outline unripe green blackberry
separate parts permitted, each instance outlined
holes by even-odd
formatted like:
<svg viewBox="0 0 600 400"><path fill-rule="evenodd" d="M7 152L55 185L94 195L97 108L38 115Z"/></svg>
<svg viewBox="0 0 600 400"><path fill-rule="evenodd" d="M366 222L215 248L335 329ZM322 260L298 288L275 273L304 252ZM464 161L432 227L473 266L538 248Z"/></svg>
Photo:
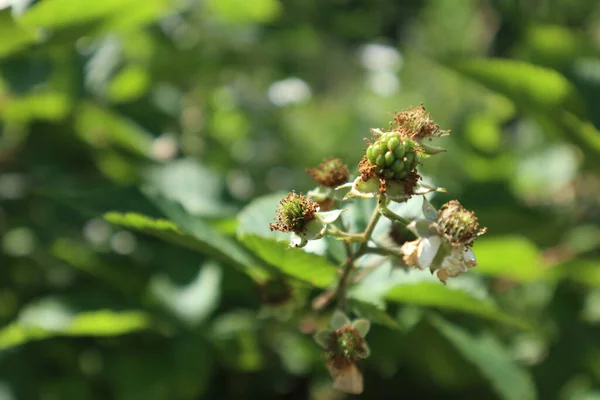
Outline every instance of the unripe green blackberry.
<svg viewBox="0 0 600 400"><path fill-rule="evenodd" d="M398 131L393 131L382 134L375 142L370 144L366 151L367 159L371 165L376 166L375 172L385 179L390 179L401 180L407 177L417 166L417 154L415 150L417 146L414 141L407 137L405 137Z"/></svg>

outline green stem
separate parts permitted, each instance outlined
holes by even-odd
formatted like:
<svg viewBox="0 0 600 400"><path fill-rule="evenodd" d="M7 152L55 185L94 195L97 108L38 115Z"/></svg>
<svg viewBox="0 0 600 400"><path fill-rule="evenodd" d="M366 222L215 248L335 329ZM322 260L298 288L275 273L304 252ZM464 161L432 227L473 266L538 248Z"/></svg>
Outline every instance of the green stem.
<svg viewBox="0 0 600 400"><path fill-rule="evenodd" d="M369 248L368 242L381 216L381 210L385 207L387 200L384 196L379 196L378 201L370 220L364 232L359 236L362 236L361 244L357 251L352 256L348 256L342 267L343 271L335 295L338 301L338 307L344 311L346 307L346 290L349 278L354 268L354 264L356 260L366 253Z"/></svg>
<svg viewBox="0 0 600 400"><path fill-rule="evenodd" d="M407 225L411 223L411 221L405 218L404 218L390 210L386 206L381 208L381 214L383 215L394 222L398 222L404 224L402 225Z"/></svg>
<svg viewBox="0 0 600 400"><path fill-rule="evenodd" d="M365 239L363 234L354 234L346 232L341 230L337 227L333 225L329 225L328 228L328 233L329 235L334 237L341 238L345 241L348 242L361 242Z"/></svg>
<svg viewBox="0 0 600 400"><path fill-rule="evenodd" d="M386 256L393 256L398 257L401 255L400 254L397 250L393 250L388 248L376 247L367 247L364 252L364 254L374 254Z"/></svg>

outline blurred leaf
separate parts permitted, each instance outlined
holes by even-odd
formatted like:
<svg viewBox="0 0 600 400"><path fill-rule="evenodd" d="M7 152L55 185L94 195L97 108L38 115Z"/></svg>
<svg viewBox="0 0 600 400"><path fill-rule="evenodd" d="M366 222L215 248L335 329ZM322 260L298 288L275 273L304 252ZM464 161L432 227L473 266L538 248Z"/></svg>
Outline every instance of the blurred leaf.
<svg viewBox="0 0 600 400"><path fill-rule="evenodd" d="M253 199L238 215L237 220L237 236L242 237L247 234L252 234L284 241L289 241L289 234L277 231L273 231L269 229L269 224L275 221L276 211L280 204L281 199L288 193L279 192L271 194Z"/></svg>
<svg viewBox="0 0 600 400"><path fill-rule="evenodd" d="M463 356L477 367L502 399L509 400L532 400L537 398L536 391L532 378L526 369L519 365L512 358L510 353L496 337L488 332L475 336L437 316L431 316L430 321L452 344Z"/></svg>
<svg viewBox="0 0 600 400"><path fill-rule="evenodd" d="M490 89L506 96L518 105L534 110L549 112L564 109L580 115L585 111L581 100L574 86L562 75L557 71L516 60L500 59L469 59L471 60L451 61L446 63L446 65L467 77L482 84Z"/></svg>
<svg viewBox="0 0 600 400"><path fill-rule="evenodd" d="M118 288L124 293L135 295L141 292L145 285L145 280L135 271L130 269L126 270L102 261L98 254L92 251L83 244L67 238L57 238L52 245L50 249L52 255L72 266L84 271L99 280L105 281L112 286Z"/></svg>
<svg viewBox="0 0 600 400"><path fill-rule="evenodd" d="M168 7L174 0L147 0L143 1L137 0L125 2L123 9L116 13L112 13L107 20L104 26L105 30L125 31L139 28L158 19L168 11Z"/></svg>
<svg viewBox="0 0 600 400"><path fill-rule="evenodd" d="M110 211L117 211L121 212L132 211L152 217L159 217L161 214L140 192L136 187L131 186L101 185L95 182L91 183L68 179L64 182L50 182L36 191L38 194L73 208L87 217L96 217Z"/></svg>
<svg viewBox="0 0 600 400"><path fill-rule="evenodd" d="M152 135L133 122L121 116L114 112L92 103L82 103L78 109L75 125L78 134L85 142L94 147L104 147L110 144L118 146L138 155L151 158L153 139Z"/></svg>
<svg viewBox="0 0 600 400"><path fill-rule="evenodd" d="M564 262L549 269L548 275L556 280L567 279L582 285L595 288L600 287L600 260L590 258L584 259L576 259Z"/></svg>
<svg viewBox="0 0 600 400"><path fill-rule="evenodd" d="M70 110L71 105L70 100L66 94L58 92L43 91L45 92L34 92L23 96L13 97L8 97L8 100L0 110L3 119L26 122L34 119L54 121L60 120L66 117Z"/></svg>
<svg viewBox="0 0 600 400"><path fill-rule="evenodd" d="M86 336L90 335L97 336L111 336L123 334L143 329L150 325L150 319L148 315L144 313L135 311L131 312L120 312L116 313L111 311L98 311L94 312L83 313L75 316L68 327L65 331L67 334L75 336Z"/></svg>
<svg viewBox="0 0 600 400"><path fill-rule="evenodd" d="M273 239L264 238L253 234L248 234L241 238L242 243L245 245L257 255L276 269L291 277L298 279L320 288L328 288L335 280L337 276L337 267L328 262L326 258L305 252L300 249L294 248L290 248L287 243L280 242Z"/></svg>
<svg viewBox="0 0 600 400"><path fill-rule="evenodd" d="M110 212L103 216L108 222L158 237L168 242L195 250L228 264L235 266L248 274L255 279L259 280L264 279L267 274L249 254L237 243L213 230L209 226L198 221L195 222L195 232L185 233L174 222L162 219L153 219L143 215L132 213L123 213Z"/></svg>
<svg viewBox="0 0 600 400"><path fill-rule="evenodd" d="M207 5L209 9L224 20L231 22L266 22L275 18L279 12L281 6L278 0L254 0L250 2L243 0L209 0Z"/></svg>
<svg viewBox="0 0 600 400"><path fill-rule="evenodd" d="M9 9L0 10L0 39L0 57L4 57L25 48L36 40L35 35L31 32L18 25L14 20Z"/></svg>
<svg viewBox="0 0 600 400"><path fill-rule="evenodd" d="M591 150L597 153L600 153L600 133L591 122L582 120L572 113L564 112L560 114L560 120L563 126L579 140L584 150ZM592 153L591 157L597 160L597 154Z"/></svg>
<svg viewBox="0 0 600 400"><path fill-rule="evenodd" d="M107 89L107 94L108 98L115 102L125 102L135 100L144 94L149 88L150 82L150 78L146 70L139 66L130 66L125 68L113 77Z"/></svg>
<svg viewBox="0 0 600 400"><path fill-rule="evenodd" d="M530 325L525 321L507 314L502 311L494 304L488 301L477 298L462 290L454 289L449 289L440 283L430 282L424 282L415 284L404 284L396 286L389 291L385 296L386 300L394 302L458 311L464 313L469 314L515 326L524 329L531 329Z"/></svg>
<svg viewBox="0 0 600 400"><path fill-rule="evenodd" d="M357 316L367 319L374 323L393 329L399 329L398 323L382 308L375 304L359 300L354 299L350 299L348 303L350 308L354 311Z"/></svg>
<svg viewBox="0 0 600 400"><path fill-rule="evenodd" d="M150 325L150 317L145 313L137 311L126 311L116 312L108 310L100 310L102 311L86 312L77 314L61 329L53 330L49 330L34 326L30 326L18 323L13 323L5 327L0 330L0 349L5 349L10 347L17 346L35 340L58 336L117 336L145 329Z"/></svg>
<svg viewBox="0 0 600 400"><path fill-rule="evenodd" d="M192 158L174 160L166 164L152 167L148 169L145 175L146 187L146 193L153 192L153 197L160 196L183 207L187 214L186 219L190 215L202 217L220 217L232 215L235 209L223 203L221 196L224 185L223 179L211 170Z"/></svg>
<svg viewBox="0 0 600 400"><path fill-rule="evenodd" d="M260 351L256 316L250 313L240 311L238 312L231 312L220 315L214 320L210 334L217 351L219 355L219 359L234 368L243 371L255 371L259 369L264 362L264 354Z"/></svg>
<svg viewBox="0 0 600 400"><path fill-rule="evenodd" d="M478 261L478 266L472 271L492 276L511 279L520 282L524 282L533 281L541 278L544 273L541 256L535 244L523 237L517 236L504 236L500 237L484 237L478 240L473 249Z"/></svg>
<svg viewBox="0 0 600 400"><path fill-rule="evenodd" d="M183 287L179 287L173 284L167 277L162 275L154 276L150 284L150 292L174 314L192 326L202 323L218 305L222 275L222 271L217 265L211 264L207 264L202 267L195 279Z"/></svg>
<svg viewBox="0 0 600 400"><path fill-rule="evenodd" d="M144 9L146 1L134 0L105 0L101 1L89 0L79 0L75 2L68 0L46 0L39 2L29 9L21 17L19 21L24 24L31 26L51 28L56 28L74 24L79 24L87 22L115 13L122 11L126 6L135 5Z"/></svg>

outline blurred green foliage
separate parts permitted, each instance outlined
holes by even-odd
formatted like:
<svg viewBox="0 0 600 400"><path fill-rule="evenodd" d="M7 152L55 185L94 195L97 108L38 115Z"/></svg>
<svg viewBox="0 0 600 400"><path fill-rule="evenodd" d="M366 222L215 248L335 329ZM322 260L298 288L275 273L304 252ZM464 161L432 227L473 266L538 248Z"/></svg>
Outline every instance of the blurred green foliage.
<svg viewBox="0 0 600 400"><path fill-rule="evenodd" d="M385 127L393 112L423 102L438 124L454 133L439 142L449 151L426 162L423 175L449 191L431 199L437 206L455 197L477 214L489 233L474 246L480 265L444 286L425 273L399 271L384 263L351 289L349 307L375 324L368 338L373 355L364 361L365 398L404 398L594 399L600 397L600 4L595 0L430 0L426 1L310 0L0 0L0 399L199 399L242 398L335 399L321 353L309 334L327 323L328 312L314 312L310 302L337 279L335 266L344 257L337 242L323 240L308 253L285 249L280 234L267 230L281 194L293 189L306 192L312 185L304 169L335 155L356 169L370 127ZM273 281L288 286L293 299L282 304L272 295ZM356 207L349 212L363 225L368 211Z"/></svg>

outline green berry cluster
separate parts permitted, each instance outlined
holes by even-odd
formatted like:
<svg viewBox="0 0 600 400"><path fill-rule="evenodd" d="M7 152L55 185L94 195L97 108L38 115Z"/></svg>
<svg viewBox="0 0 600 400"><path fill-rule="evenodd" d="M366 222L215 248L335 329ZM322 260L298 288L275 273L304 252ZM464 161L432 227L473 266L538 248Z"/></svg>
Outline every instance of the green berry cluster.
<svg viewBox="0 0 600 400"><path fill-rule="evenodd" d="M415 142L398 131L385 132L374 142L369 145L366 151L367 159L371 165L376 166L375 172L385 179L403 180L417 167L417 154L416 150L417 146Z"/></svg>

